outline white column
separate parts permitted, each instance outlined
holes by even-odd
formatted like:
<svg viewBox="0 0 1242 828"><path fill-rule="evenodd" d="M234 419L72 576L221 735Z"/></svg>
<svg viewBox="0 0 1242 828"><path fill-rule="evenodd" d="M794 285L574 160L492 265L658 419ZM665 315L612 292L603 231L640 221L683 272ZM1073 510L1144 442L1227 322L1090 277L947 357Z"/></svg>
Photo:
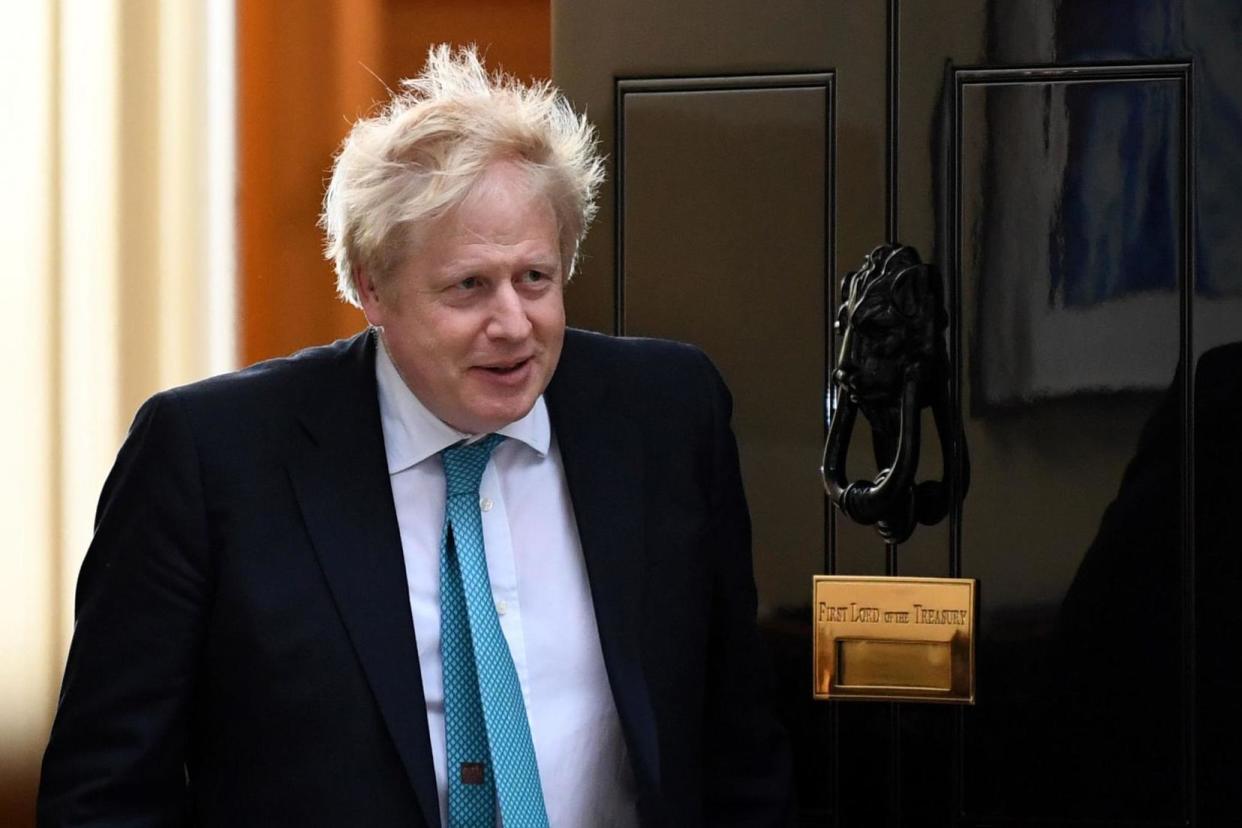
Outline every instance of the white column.
<svg viewBox="0 0 1242 828"><path fill-rule="evenodd" d="M233 10L231 0L27 0L7 6L0 32L0 110L7 128L0 132L0 246L7 258L0 271L9 317L0 327L0 389L0 532L0 752L0 776L33 786L55 701L72 627L75 580L92 534L96 500L137 404L155 391L235 367Z"/></svg>
<svg viewBox="0 0 1242 828"><path fill-rule="evenodd" d="M57 202L49 183L57 179L55 90L56 80L55 8L51 1L18 3L9 10L0 33L0 76L6 80L0 106L5 129L0 130L0 193L0 246L7 260L0 270L8 317L0 326L0 347L5 355L0 381L4 401L0 408L0 553L0 681L0 773L21 778L24 758L41 747L54 700L60 650L55 620L59 606L56 549L60 473L56 459L58 363L57 312Z"/></svg>
<svg viewBox="0 0 1242 828"><path fill-rule="evenodd" d="M71 632L73 589L80 564L90 539L95 503L123 430L118 400L121 379L119 306L121 252L119 248L122 220L120 197L120 0L62 0L59 16L58 122L59 175L51 190L59 189L58 231L60 244L59 273L53 275L58 301L57 427L62 512L54 548L60 550L58 631L63 642Z"/></svg>

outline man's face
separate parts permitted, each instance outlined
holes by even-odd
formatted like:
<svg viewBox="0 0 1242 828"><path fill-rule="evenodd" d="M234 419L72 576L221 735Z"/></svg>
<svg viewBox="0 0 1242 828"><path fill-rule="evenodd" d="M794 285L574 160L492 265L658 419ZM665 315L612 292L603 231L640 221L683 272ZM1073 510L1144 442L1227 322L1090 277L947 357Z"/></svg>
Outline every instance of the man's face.
<svg viewBox="0 0 1242 828"><path fill-rule="evenodd" d="M366 274L359 280L364 311L371 324L381 328L392 360L412 392L432 413L461 432L489 433L527 414L550 381L559 359L564 335L563 279L557 221L549 200L530 183L528 175L512 163L494 163L462 205L437 223L379 292Z"/></svg>

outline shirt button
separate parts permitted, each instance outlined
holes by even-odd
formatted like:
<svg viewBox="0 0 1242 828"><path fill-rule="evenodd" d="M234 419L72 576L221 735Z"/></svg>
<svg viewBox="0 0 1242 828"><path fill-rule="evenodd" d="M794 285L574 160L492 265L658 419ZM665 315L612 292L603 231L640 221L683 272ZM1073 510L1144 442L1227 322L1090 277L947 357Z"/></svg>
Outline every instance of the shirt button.
<svg viewBox="0 0 1242 828"><path fill-rule="evenodd" d="M490 499L485 497L480 500L480 507L483 512L489 512L493 507L493 501Z"/></svg>
<svg viewBox="0 0 1242 828"><path fill-rule="evenodd" d="M507 601L501 600L496 602L496 609L498 614L502 616L506 614L507 610Z"/></svg>

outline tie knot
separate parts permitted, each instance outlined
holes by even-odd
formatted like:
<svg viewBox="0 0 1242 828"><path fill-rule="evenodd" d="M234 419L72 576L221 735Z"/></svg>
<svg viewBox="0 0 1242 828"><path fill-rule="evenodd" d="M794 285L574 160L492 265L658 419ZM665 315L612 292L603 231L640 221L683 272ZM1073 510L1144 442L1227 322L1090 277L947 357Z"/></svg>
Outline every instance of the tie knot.
<svg viewBox="0 0 1242 828"><path fill-rule="evenodd" d="M473 443L456 445L443 450L441 454L446 480L447 494L450 498L455 495L477 495L481 479L493 449L505 438L501 435L492 433Z"/></svg>

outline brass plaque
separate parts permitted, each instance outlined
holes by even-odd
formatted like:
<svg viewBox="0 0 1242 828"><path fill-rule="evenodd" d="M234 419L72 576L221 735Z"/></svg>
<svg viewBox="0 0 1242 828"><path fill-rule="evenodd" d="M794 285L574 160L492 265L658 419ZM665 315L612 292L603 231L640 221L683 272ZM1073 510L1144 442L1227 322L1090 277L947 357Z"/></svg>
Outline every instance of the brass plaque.
<svg viewBox="0 0 1242 828"><path fill-rule="evenodd" d="M894 701L923 701L974 704L975 581L970 579L816 576L814 582L813 609L815 620L814 659L814 696L818 699L864 699Z"/></svg>

